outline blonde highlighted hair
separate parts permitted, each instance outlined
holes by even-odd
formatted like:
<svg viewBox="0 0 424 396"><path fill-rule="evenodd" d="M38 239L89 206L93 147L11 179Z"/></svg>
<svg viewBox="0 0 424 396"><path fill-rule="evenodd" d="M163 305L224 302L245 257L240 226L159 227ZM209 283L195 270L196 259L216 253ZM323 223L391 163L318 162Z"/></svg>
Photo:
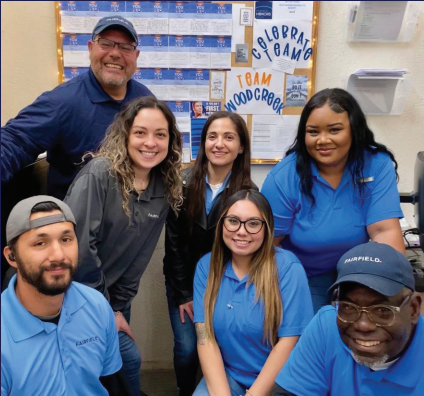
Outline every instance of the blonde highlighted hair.
<svg viewBox="0 0 424 396"><path fill-rule="evenodd" d="M97 151L86 153L83 158L105 157L110 160L111 164L109 171L110 175L117 178L121 188L123 199L122 206L125 213L130 216L129 202L131 193L134 189L135 174L132 166L132 162L128 154L128 140L133 123L135 118L139 112L144 109L157 109L161 111L165 117L168 123L169 138L168 153L166 157L161 163L156 166L162 174L165 186L165 191L167 199L173 210L177 214L182 204L182 181L180 172L181 168L182 152L182 137L177 127L175 118L172 112L164 102L160 101L153 97L142 97L129 102L123 110L116 115L114 120L107 130L106 134Z"/></svg>
<svg viewBox="0 0 424 396"><path fill-rule="evenodd" d="M205 334L207 339L215 341L213 326L213 315L218 293L226 266L233 256L223 239L223 219L232 205L241 200L247 200L255 204L265 221L265 230L263 244L254 254L251 261L246 288L252 283L255 287L255 302L262 304L264 310L263 333L263 339L269 346L274 346L278 339L278 330L282 322L283 314L283 307L279 283L279 274L275 257L275 249L273 243L273 215L269 203L263 195L255 190L239 190L225 201L216 229L216 233L211 255L210 266L204 298L205 318Z"/></svg>

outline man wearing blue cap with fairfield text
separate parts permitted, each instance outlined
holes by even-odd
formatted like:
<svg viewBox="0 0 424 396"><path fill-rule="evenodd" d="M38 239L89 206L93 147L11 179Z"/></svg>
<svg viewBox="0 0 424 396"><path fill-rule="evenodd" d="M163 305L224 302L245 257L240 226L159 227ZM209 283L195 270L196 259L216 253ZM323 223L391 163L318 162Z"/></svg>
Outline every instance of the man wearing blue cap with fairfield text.
<svg viewBox="0 0 424 396"><path fill-rule="evenodd" d="M322 308L307 327L290 357L276 379L276 383L271 396L341 396L399 396L424 396L424 321L420 314L421 296L414 292L414 280L412 268L406 257L388 245L370 242L356 247L347 252L338 262L338 278L329 291L333 293L333 307L329 306Z"/></svg>
<svg viewBox="0 0 424 396"><path fill-rule="evenodd" d="M9 181L17 170L35 161L38 155L47 151L47 160L50 165L47 183L47 193L62 200L65 196L68 188L80 169L77 164L81 163L83 154L96 149L116 115L129 101L142 96L154 96L149 89L131 78L136 69L136 64L139 54L137 33L131 22L118 15L105 17L99 20L92 33L92 39L88 43L88 52L90 60L90 70L39 96L35 102L25 108L14 118L1 128L1 168L2 182Z"/></svg>

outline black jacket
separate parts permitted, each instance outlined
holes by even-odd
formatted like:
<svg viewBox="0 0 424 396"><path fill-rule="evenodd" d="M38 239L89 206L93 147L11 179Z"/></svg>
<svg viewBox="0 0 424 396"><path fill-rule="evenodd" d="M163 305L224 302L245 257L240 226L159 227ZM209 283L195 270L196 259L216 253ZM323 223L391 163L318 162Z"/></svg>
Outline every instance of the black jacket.
<svg viewBox="0 0 424 396"><path fill-rule="evenodd" d="M183 179L183 187L184 203L177 219L173 211L169 211L166 222L165 245L164 270L165 279L171 287L173 291L174 300L177 306L193 300L193 282L196 265L202 256L211 251L215 236L216 225L218 221L222 203L222 191L218 195L208 216L205 209L195 217L192 231L186 215L187 193L190 181L192 168L183 169L182 175ZM255 190L259 189L252 183Z"/></svg>

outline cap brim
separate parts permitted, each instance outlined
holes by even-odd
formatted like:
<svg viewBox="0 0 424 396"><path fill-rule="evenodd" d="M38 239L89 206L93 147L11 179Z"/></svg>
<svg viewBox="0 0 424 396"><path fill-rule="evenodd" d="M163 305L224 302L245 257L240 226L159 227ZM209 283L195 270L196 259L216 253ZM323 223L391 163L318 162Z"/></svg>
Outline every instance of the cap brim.
<svg viewBox="0 0 424 396"><path fill-rule="evenodd" d="M400 292L403 288L408 286L401 283L382 277L376 275L366 274L350 274L340 278L328 289L327 294L329 294L333 291L335 287L342 283L351 282L358 283L378 292L379 293L386 296L393 296Z"/></svg>
<svg viewBox="0 0 424 396"><path fill-rule="evenodd" d="M130 31L129 28L122 23L118 23L120 22L118 20L117 22L104 27L99 28L93 31L92 36L93 37L99 34L108 29L113 29L113 27L117 27L125 31L136 43L138 42L138 38L136 34Z"/></svg>

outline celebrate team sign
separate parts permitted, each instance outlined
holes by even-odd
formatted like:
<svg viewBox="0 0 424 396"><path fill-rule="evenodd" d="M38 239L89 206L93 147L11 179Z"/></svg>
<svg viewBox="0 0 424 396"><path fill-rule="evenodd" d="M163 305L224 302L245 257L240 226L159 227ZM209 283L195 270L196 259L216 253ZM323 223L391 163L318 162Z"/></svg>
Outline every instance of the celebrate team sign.
<svg viewBox="0 0 424 396"><path fill-rule="evenodd" d="M288 21L280 22L265 20L255 20L254 36L252 52L253 68L262 67L270 67L275 57L283 56L287 56L297 61L296 68L309 68L309 64L312 53L311 43L312 25L310 21Z"/></svg>
<svg viewBox="0 0 424 396"><path fill-rule="evenodd" d="M224 106L227 111L234 112L241 114L281 114L283 107L284 73L265 68L256 69L248 68L234 68L227 73L227 79L226 102Z"/></svg>

